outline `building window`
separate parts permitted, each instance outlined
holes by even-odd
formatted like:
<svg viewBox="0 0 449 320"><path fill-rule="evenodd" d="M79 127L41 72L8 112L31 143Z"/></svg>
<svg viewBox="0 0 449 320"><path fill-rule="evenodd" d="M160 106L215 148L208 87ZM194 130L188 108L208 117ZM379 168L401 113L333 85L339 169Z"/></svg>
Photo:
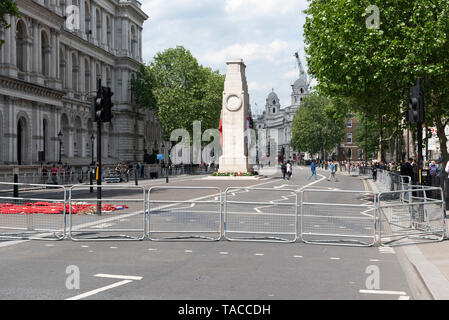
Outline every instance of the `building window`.
<svg viewBox="0 0 449 320"><path fill-rule="evenodd" d="M352 144L353 142L353 137L352 133L348 133L347 136L347 143Z"/></svg>
<svg viewBox="0 0 449 320"><path fill-rule="evenodd" d="M273 113L277 112L276 111L275 107L274 109L273 107Z"/></svg>
<svg viewBox="0 0 449 320"><path fill-rule="evenodd" d="M353 127L353 123L351 119L347 121L347 126L348 128L352 128Z"/></svg>

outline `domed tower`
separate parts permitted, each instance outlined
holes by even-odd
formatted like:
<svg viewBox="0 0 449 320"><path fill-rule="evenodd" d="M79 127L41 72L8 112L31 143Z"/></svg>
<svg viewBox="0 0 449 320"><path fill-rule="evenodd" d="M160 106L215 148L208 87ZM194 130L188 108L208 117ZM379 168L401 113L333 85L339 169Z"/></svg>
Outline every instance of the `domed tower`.
<svg viewBox="0 0 449 320"><path fill-rule="evenodd" d="M292 86L292 96L291 94L292 100L292 106L297 107L299 107L300 103L302 102L303 98L309 95L309 84L307 76L302 66L302 64L299 58L299 54L295 53L299 69L299 77Z"/></svg>
<svg viewBox="0 0 449 320"><path fill-rule="evenodd" d="M280 101L278 95L274 92L274 88L270 94L269 94L267 99L266 102L266 115L269 116L279 114L281 105L280 106Z"/></svg>

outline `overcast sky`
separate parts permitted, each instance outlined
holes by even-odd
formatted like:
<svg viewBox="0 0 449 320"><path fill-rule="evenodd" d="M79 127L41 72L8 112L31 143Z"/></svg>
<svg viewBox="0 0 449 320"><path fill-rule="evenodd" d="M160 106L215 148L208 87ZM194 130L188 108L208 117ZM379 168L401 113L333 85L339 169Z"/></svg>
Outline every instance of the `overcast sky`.
<svg viewBox="0 0 449 320"><path fill-rule="evenodd" d="M299 51L304 66L306 63L304 54L303 33L303 26L305 22L305 15L302 11L308 7L307 0L141 0L143 9L150 17L144 24L143 41L143 55L145 63L150 62L156 53L180 45L191 51L201 64L225 74L226 68L226 60L232 58L243 58L247 68L247 78L250 92L250 101L253 111L264 110L266 98L273 88L280 98L282 107L290 106L291 85L298 77L299 73L294 53Z"/></svg>

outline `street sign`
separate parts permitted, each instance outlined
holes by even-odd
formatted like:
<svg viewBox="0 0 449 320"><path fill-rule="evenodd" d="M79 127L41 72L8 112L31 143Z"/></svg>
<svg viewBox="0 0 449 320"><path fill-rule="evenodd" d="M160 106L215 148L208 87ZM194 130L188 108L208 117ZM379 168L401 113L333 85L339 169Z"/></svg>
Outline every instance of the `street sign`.
<svg viewBox="0 0 449 320"><path fill-rule="evenodd" d="M164 160L164 155L162 154L158 154L157 156L157 160Z"/></svg>

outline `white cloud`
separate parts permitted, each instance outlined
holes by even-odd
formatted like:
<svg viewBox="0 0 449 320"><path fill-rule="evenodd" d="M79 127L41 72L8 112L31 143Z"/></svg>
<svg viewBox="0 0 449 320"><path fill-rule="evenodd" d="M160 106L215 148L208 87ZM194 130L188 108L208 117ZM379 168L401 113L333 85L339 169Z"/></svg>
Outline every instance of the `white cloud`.
<svg viewBox="0 0 449 320"><path fill-rule="evenodd" d="M238 58L242 58L247 63L258 61L274 62L288 47L288 43L281 40L275 40L270 43L271 44L265 45L258 43L236 43L228 46L219 51L210 51L203 54L199 59L205 63L215 64L222 63L229 59Z"/></svg>
<svg viewBox="0 0 449 320"><path fill-rule="evenodd" d="M306 18L302 12L308 5L306 0L141 0L143 9L149 16L149 20L145 23L143 33L143 53L144 61L149 62L157 52L180 45L190 50L200 63L224 73L226 69L226 60L233 58L242 58L247 66L247 77L249 85L251 105L264 108L266 98L273 88L280 98L283 108L290 103L291 81L295 80L298 73L294 53L299 50L304 66L305 62L302 40L302 26Z"/></svg>

